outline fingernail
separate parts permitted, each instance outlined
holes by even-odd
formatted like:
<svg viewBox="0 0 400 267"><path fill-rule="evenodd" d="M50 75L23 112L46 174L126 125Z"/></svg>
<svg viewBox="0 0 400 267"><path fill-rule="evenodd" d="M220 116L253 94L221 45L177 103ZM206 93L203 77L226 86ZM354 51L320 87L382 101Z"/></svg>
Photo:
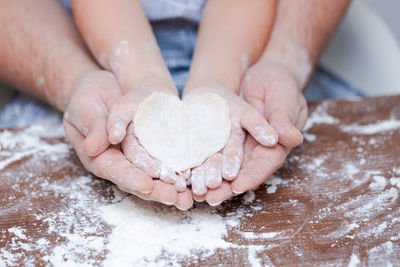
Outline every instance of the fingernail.
<svg viewBox="0 0 400 267"><path fill-rule="evenodd" d="M273 146L277 144L278 140L276 136L269 134L266 128L262 127L256 127L255 130L255 135L257 136L254 136L262 145L267 146Z"/></svg>
<svg viewBox="0 0 400 267"><path fill-rule="evenodd" d="M271 135L263 135L265 136L261 136L260 139L263 145L268 146L273 146L277 144L277 138L275 136Z"/></svg>
<svg viewBox="0 0 400 267"><path fill-rule="evenodd" d="M232 189L232 191L233 193L238 195L244 193L244 191L239 191Z"/></svg>
<svg viewBox="0 0 400 267"><path fill-rule="evenodd" d="M113 136L119 139L125 134L125 131L123 123L119 121L120 122L116 122L113 126L111 130Z"/></svg>
<svg viewBox="0 0 400 267"><path fill-rule="evenodd" d="M186 211L189 209L182 208L178 206L175 206L178 210L182 211Z"/></svg>
<svg viewBox="0 0 400 267"><path fill-rule="evenodd" d="M221 202L213 203L209 203L210 206L216 206L220 205L223 201L219 201Z"/></svg>

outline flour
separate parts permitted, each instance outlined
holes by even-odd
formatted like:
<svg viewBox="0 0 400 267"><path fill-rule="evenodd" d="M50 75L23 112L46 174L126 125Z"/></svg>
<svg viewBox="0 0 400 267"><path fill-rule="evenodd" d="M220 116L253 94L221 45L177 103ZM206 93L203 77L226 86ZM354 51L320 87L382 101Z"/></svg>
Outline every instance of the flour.
<svg viewBox="0 0 400 267"><path fill-rule="evenodd" d="M399 195L398 191L394 188L390 188L383 192L377 196L362 196L364 195L359 196L355 199L342 205L337 206L336 209L345 211L345 216L349 218L362 218L372 214L375 215L378 213L382 212L395 203Z"/></svg>
<svg viewBox="0 0 400 267"><path fill-rule="evenodd" d="M257 254L261 251L262 251L263 246L251 245L249 246L248 247L248 259L251 266L254 267L264 266L260 258Z"/></svg>
<svg viewBox="0 0 400 267"><path fill-rule="evenodd" d="M390 184L394 186L398 186L396 187L400 189L400 178L397 178L394 177L390 178Z"/></svg>
<svg viewBox="0 0 400 267"><path fill-rule="evenodd" d="M3 131L0 135L0 144L19 153L30 149L35 152L28 155L24 161L23 175L14 175L12 165L7 165L2 173L6 182L10 181L13 192L20 196L16 198L10 196L6 198L17 201L11 207L0 207L0 216L12 213L16 209L27 206L27 214L32 217L33 224L40 225L40 227L27 228L23 225L9 227L6 231L11 238L0 250L0 266L14 265L21 260L27 265L41 265L68 266L74 265L91 266L101 265L105 266L160 265L177 264L193 257L205 258L214 254L216 250L248 249L249 262L262 262L257 256L264 246L249 247L237 244L228 239L228 231L240 231L240 219L254 215L252 211L263 208L256 200L253 190L246 193L243 201L247 203L246 208L239 208L234 213L222 216L217 213L218 209L201 204L187 212L182 212L170 207L142 200L124 193L103 181L92 177L78 168L74 170L82 175L75 178L66 176L52 181L48 176L56 174L58 164L54 164L54 173L44 173L36 177L29 172L29 168L38 168L38 160L50 163L61 158L68 162L71 148L63 143L48 143L44 137L63 138L61 126L49 132L43 127L33 126L12 135ZM53 204L58 207L49 211L28 205L52 195L59 200ZM251 234L250 230L246 230L247 236L242 238L248 242L256 235L258 240L273 240L280 233ZM95 190L109 190L113 198L103 196ZM11 162L10 157L17 163L17 159L8 154L1 162ZM5 237L5 232L0 232L0 243ZM1 151L1 157L5 157L5 151ZM5 196L0 195L0 201Z"/></svg>
<svg viewBox="0 0 400 267"><path fill-rule="evenodd" d="M104 263L105 266L110 266L118 262L120 266L129 266L133 263L141 263L152 262L162 255L164 250L168 255L168 260L175 261L184 256L188 257L197 250L207 250L210 254L217 248L226 248L231 245L222 238L227 232L225 223L221 217L208 211L201 209L193 210L188 213L174 212L170 209L167 213L163 212L163 207L145 203L138 204L134 197L126 197L121 202L114 205L101 208L102 218L109 224L114 226L108 246L110 251ZM130 244L130 246L125 246L125 244ZM162 217L159 213L163 213ZM189 241L186 237L190 237Z"/></svg>
<svg viewBox="0 0 400 267"><path fill-rule="evenodd" d="M253 190L251 190L247 192L243 195L243 199L245 203L252 203L255 199L255 194Z"/></svg>
<svg viewBox="0 0 400 267"><path fill-rule="evenodd" d="M348 267L356 267L360 265L360 261L357 255L356 254L352 254L352 255L348 264Z"/></svg>
<svg viewBox="0 0 400 267"><path fill-rule="evenodd" d="M8 229L8 232L12 233L17 237L20 239L26 239L26 235L24 233L25 231L26 230L19 227L12 227Z"/></svg>
<svg viewBox="0 0 400 267"><path fill-rule="evenodd" d="M339 128L344 132L354 133L364 135L371 135L383 132L391 131L400 128L400 120L394 119L388 119L390 120L386 120L380 121L376 123L365 125L351 124L353 125L344 125Z"/></svg>
<svg viewBox="0 0 400 267"><path fill-rule="evenodd" d="M246 232L242 232L241 235L247 239L270 239L275 237L282 233L280 232L272 232L262 233Z"/></svg>
<svg viewBox="0 0 400 267"><path fill-rule="evenodd" d="M38 153L39 154L46 154L51 156L50 159L55 161L64 154L69 152L70 146L64 143L54 144L50 145L40 138L45 138L63 137L63 130L57 129L51 133L47 133L44 127L39 125L35 125L23 131L21 131L16 134L6 130L0 133L0 148L14 151L13 155L2 160L1 157L6 152L2 151L0 153L0 171L6 168L11 164L15 162ZM23 146L24 151L19 151L17 150ZM40 136L39 138L38 133L42 133Z"/></svg>
<svg viewBox="0 0 400 267"><path fill-rule="evenodd" d="M267 187L267 192L268 194L272 194L276 192L277 188L278 185L283 183L283 180L280 178L273 175L265 181L265 184L270 186Z"/></svg>
<svg viewBox="0 0 400 267"><path fill-rule="evenodd" d="M349 162L345 164L344 169L345 172L347 176L351 178L352 177L356 174L360 172L360 169L357 167L352 163Z"/></svg>
<svg viewBox="0 0 400 267"><path fill-rule="evenodd" d="M374 182L370 183L369 187L373 190L382 190L386 187L387 183L387 181L385 177L383 176L374 175L373 178Z"/></svg>
<svg viewBox="0 0 400 267"><path fill-rule="evenodd" d="M304 139L308 142L314 142L317 138L318 137L314 134L307 133L303 133L303 135Z"/></svg>
<svg viewBox="0 0 400 267"><path fill-rule="evenodd" d="M323 105L318 106L316 110L315 111L311 113L303 130L307 131L313 127L314 125L321 124L334 124L338 123L338 119L330 115L326 112L326 106L322 104Z"/></svg>

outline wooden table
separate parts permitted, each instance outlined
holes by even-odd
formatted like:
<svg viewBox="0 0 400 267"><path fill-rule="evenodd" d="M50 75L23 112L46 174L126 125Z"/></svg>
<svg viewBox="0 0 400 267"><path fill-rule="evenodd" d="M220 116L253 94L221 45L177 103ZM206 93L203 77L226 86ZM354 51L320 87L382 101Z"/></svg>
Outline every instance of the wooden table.
<svg viewBox="0 0 400 267"><path fill-rule="evenodd" d="M92 177L83 169L74 153L64 140L61 126L36 126L20 130L2 130L0 136L0 265L54 265L84 263L89 265L122 266L181 264L186 265L322 265L357 266L357 264L375 266L400 265L400 96L344 100L332 100L310 104L310 118L306 127L304 144L293 150L283 167L257 190L235 198L214 209L199 203L189 212L180 212L174 208L144 201L121 192L108 182Z"/></svg>

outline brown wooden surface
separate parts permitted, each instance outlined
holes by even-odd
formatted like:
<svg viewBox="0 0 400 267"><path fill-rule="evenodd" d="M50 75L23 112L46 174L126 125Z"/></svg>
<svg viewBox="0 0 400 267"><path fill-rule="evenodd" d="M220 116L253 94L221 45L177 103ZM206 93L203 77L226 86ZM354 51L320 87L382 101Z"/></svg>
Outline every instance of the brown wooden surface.
<svg viewBox="0 0 400 267"><path fill-rule="evenodd" d="M238 224L227 224L227 235L221 238L232 246L225 248L219 248L206 255L199 251L193 252L192 256L170 257L168 251L154 261L159 264L176 263L187 265L249 265L259 263L263 265L332 265L347 266L350 262L373 266L400 265L400 138L400 96L344 100L333 100L310 104L311 113L304 144L293 150L283 167L265 184L255 190L255 199L251 202L251 194L236 197L216 208L209 208L200 203L188 213L188 218L197 210L205 213L215 214L225 220L236 221ZM60 136L62 129L58 126L44 126L18 130L2 130L0 136L0 265L19 265L28 263L39 265L54 263L55 247L65 249L61 262L71 258L90 265L99 265L108 257L109 249L97 249L69 247L70 234L104 237L105 243L113 232L114 227L93 214L97 207L115 205L119 192L109 183L91 176L84 171L74 153ZM183 216L184 212L132 198L134 202L145 210L157 211L160 216ZM88 226L96 228L87 233L84 228ZM257 237L248 239L246 232ZM87 181L81 176L89 176Z"/></svg>

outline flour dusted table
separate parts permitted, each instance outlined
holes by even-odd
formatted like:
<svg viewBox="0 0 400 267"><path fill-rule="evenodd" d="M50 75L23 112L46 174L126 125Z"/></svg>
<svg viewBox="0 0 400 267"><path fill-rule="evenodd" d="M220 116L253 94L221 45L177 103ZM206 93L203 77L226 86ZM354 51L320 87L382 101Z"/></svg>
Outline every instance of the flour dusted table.
<svg viewBox="0 0 400 267"><path fill-rule="evenodd" d="M176 264L197 266L202 265L254 266L259 265L285 266L292 265L356 266L360 264L372 266L400 266L400 96L381 97L344 100L332 100L310 103L310 118L306 127L304 144L292 151L283 167L255 191L236 197L215 209L199 203L188 212L180 212L174 208L144 201L121 192L110 183L91 176L83 169L74 153L64 139L61 126L34 126L26 129L0 130L0 266L83 264L113 266L161 265Z"/></svg>

